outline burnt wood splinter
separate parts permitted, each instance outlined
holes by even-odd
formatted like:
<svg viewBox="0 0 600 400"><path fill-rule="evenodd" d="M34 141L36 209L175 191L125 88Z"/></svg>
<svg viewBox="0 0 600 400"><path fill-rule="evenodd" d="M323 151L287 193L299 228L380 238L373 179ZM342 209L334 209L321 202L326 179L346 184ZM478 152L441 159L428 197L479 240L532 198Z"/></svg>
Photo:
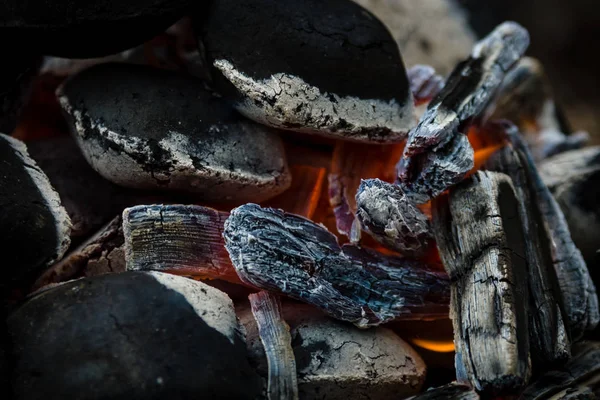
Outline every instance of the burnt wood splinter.
<svg viewBox="0 0 600 400"><path fill-rule="evenodd" d="M464 383L469 383L478 391L490 394L513 393L528 383L531 373L531 365L528 336L526 269L524 237L518 210L518 201L511 179L503 174L480 171L453 189L450 194L437 198L433 204L433 226L441 256L451 280L451 317L453 321L456 356L457 381Z"/></svg>
<svg viewBox="0 0 600 400"><path fill-rule="evenodd" d="M417 126L409 132L404 153L397 166L399 186L419 203L423 203L445 191L448 187L461 181L474 166L474 152L465 135L467 124L483 112L499 87L506 73L522 56L529 44L529 35L524 28L513 22L505 22L499 26L473 48L470 58L457 65L439 94L432 100Z"/></svg>
<svg viewBox="0 0 600 400"><path fill-rule="evenodd" d="M440 318L447 314L449 286L445 273L428 268L426 264L389 256L351 246L340 247L334 235L321 226L307 219L275 209L263 208L254 204L247 204L233 210L225 223L224 238L232 262L241 280L248 284L315 305L334 318L351 322L362 328L378 325L394 319Z"/></svg>

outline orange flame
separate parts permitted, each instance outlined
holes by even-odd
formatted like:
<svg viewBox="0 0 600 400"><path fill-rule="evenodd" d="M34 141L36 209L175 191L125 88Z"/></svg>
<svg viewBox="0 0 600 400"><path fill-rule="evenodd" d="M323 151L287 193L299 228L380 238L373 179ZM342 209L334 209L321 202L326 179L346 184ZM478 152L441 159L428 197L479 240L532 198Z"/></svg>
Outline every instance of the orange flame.
<svg viewBox="0 0 600 400"><path fill-rule="evenodd" d="M448 341L439 341L423 339L414 338L410 340L413 344L424 349L436 352L445 353L456 351L455 350L454 342L450 340Z"/></svg>

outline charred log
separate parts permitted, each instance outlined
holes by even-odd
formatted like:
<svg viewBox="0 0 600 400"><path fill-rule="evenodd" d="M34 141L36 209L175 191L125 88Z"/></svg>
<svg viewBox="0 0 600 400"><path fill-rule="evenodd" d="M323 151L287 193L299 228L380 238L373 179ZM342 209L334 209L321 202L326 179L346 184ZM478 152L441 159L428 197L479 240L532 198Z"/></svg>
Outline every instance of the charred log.
<svg viewBox="0 0 600 400"><path fill-rule="evenodd" d="M292 341L289 327L282 317L282 309L279 297L266 292L262 291L258 293L249 295L252 313L255 319L268 362L268 398L272 400L298 400L298 387L295 358L292 346Z"/></svg>
<svg viewBox="0 0 600 400"><path fill-rule="evenodd" d="M125 240L125 253L127 269L131 270L167 272L215 279L216 278L236 283L241 283L232 267L222 239L223 223L229 214L200 206L170 205L151 205L128 208L123 213L123 228Z"/></svg>
<svg viewBox="0 0 600 400"><path fill-rule="evenodd" d="M478 400L480 397L475 391L468 386L454 383L452 383L447 385L431 389L417 396L412 397L408 400Z"/></svg>
<svg viewBox="0 0 600 400"><path fill-rule="evenodd" d="M450 186L460 181L473 166L473 151L467 142L464 146L459 144L469 121L481 114L498 89L507 71L522 56L529 44L529 37L527 31L516 23L508 22L501 25L475 46L469 58L457 66L448 79L443 89L430 103L427 110L416 127L410 131L407 143L401 160L398 165L398 180L403 189L421 203L440 194ZM445 168L435 170L436 179L432 181L428 175L432 173L428 166L441 166Z"/></svg>
<svg viewBox="0 0 600 400"><path fill-rule="evenodd" d="M444 273L427 268L426 264L388 256L351 246L340 247L335 237L321 226L301 217L252 204L247 204L233 210L225 223L224 235L226 246L238 275L243 282L267 290L282 294L315 305L334 318L352 322L360 327L374 326L395 319L439 318L447 314L448 282Z"/></svg>
<svg viewBox="0 0 600 400"><path fill-rule="evenodd" d="M533 350L532 355L539 364L546 366L548 362L552 363L567 359L570 354L570 345L561 309L561 303L562 299L552 264L550 239L544 225L544 220L534 194L531 190L528 178L520 157L512 147L506 146L491 156L485 167L490 170L497 171L507 174L512 180L519 203L519 214L526 240L524 241L529 302L529 308L536 311L529 313L530 341ZM506 124L494 123L487 123L486 129L502 130L506 128Z"/></svg>
<svg viewBox="0 0 600 400"><path fill-rule="evenodd" d="M523 168L533 199L538 208L538 213L549 241L550 249L550 256L560 291L565 322L568 327L572 339L579 339L585 331L594 329L600 319L596 289L581 253L572 240L566 220L559 206L542 180L529 150L515 127L509 123L504 123L504 131Z"/></svg>
<svg viewBox="0 0 600 400"><path fill-rule="evenodd" d="M362 226L373 238L383 245L402 254L416 257L428 251L434 240L429 221L425 215L403 191L399 186L387 183L377 179L369 179L362 181L356 196L357 210L357 216Z"/></svg>
<svg viewBox="0 0 600 400"><path fill-rule="evenodd" d="M434 200L433 211L433 226L441 256L451 280L451 316L454 326L457 378L459 382L471 384L477 391L495 394L513 392L527 384L531 373L526 300L527 292L525 271L524 244L525 240L518 211L518 200L510 178L503 174L488 172L479 172L453 189L449 195Z"/></svg>
<svg viewBox="0 0 600 400"><path fill-rule="evenodd" d="M442 89L444 85L444 78L437 74L434 68L428 65L418 64L408 69L407 74L412 94L416 105L420 105L428 102L436 96Z"/></svg>

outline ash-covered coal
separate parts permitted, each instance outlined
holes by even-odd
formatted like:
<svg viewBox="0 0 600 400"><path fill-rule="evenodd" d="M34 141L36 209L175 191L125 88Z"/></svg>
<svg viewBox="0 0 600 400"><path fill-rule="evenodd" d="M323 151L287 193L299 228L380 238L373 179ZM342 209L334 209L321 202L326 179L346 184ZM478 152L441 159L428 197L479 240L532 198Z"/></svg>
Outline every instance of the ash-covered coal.
<svg viewBox="0 0 600 400"><path fill-rule="evenodd" d="M253 120L278 128L318 134L343 139L368 142L390 142L402 140L414 122L412 98L404 66L396 43L382 23L365 9L349 0L307 0L303 1L287 0L224 0L213 3L197 31L213 73L213 85L242 113Z"/></svg>

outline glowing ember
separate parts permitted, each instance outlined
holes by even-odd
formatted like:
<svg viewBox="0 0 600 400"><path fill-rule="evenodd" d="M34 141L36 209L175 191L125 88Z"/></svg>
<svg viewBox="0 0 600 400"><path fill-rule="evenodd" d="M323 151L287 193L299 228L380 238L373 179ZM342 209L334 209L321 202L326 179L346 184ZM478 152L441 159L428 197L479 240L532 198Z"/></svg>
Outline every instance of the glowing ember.
<svg viewBox="0 0 600 400"><path fill-rule="evenodd" d="M444 341L438 341L414 338L410 339L413 344L419 347L435 352L446 353L455 351L454 343L452 340Z"/></svg>

